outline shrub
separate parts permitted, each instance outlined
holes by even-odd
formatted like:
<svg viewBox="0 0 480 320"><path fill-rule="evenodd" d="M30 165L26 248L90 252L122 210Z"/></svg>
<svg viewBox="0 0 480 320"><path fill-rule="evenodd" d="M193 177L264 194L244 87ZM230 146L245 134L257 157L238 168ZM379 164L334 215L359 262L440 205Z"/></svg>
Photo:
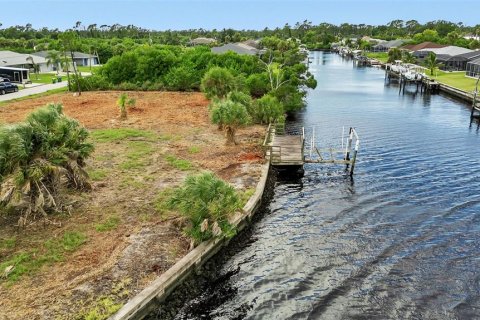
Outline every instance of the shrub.
<svg viewBox="0 0 480 320"><path fill-rule="evenodd" d="M261 97L268 93L271 89L269 83L268 75L265 73L261 73L259 74L253 74L249 76L246 80L246 85L251 96L257 98Z"/></svg>
<svg viewBox="0 0 480 320"><path fill-rule="evenodd" d="M277 98L271 95L266 95L261 98L254 101L252 111L251 115L254 120L259 123L273 123L278 121L282 121L284 116L283 106L278 100Z"/></svg>
<svg viewBox="0 0 480 320"><path fill-rule="evenodd" d="M183 216L187 218L189 224L185 230L186 234L193 239L196 244L215 236L222 236L231 237L235 234L235 230L228 220L229 216L237 210L241 208L241 201L234 188L210 172L205 172L198 175L188 176L182 186L175 190L167 203L169 208L179 210Z"/></svg>
<svg viewBox="0 0 480 320"><path fill-rule="evenodd" d="M63 115L62 104L51 104L30 114L25 122L12 126L0 126L0 209L13 208L22 214L19 223L24 224L30 215L45 215L50 211L61 209L61 200L58 196L61 184L65 182L67 187L79 189L90 189L87 174L84 169L85 164L84 160L93 152L93 146L86 142L89 133L75 120Z"/></svg>
<svg viewBox="0 0 480 320"><path fill-rule="evenodd" d="M240 103L229 100L220 100L213 104L211 111L211 119L213 123L223 127L226 129L227 144L237 144L235 137L236 130L240 127L248 124L251 119L246 108Z"/></svg>
<svg viewBox="0 0 480 320"><path fill-rule="evenodd" d="M193 65L187 64L174 67L166 74L164 82L166 86L169 90L182 91L190 91L198 89L200 86L200 79L198 73L195 69Z"/></svg>
<svg viewBox="0 0 480 320"><path fill-rule="evenodd" d="M214 67L207 71L202 80L201 85L202 90L208 98L213 98L215 97L222 98L226 97L227 94L235 89L236 83L235 77L232 74L228 69L218 67Z"/></svg>

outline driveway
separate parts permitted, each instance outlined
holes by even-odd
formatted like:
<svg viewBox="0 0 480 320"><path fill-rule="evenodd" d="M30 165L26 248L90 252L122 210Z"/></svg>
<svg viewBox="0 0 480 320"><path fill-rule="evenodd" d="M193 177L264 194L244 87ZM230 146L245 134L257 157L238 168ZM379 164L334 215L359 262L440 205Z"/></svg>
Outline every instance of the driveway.
<svg viewBox="0 0 480 320"><path fill-rule="evenodd" d="M54 89L65 87L69 84L66 80L62 82L53 84L46 84L29 88L24 89L14 93L9 93L4 95L0 95L0 101L6 101L24 97L35 94L43 93Z"/></svg>

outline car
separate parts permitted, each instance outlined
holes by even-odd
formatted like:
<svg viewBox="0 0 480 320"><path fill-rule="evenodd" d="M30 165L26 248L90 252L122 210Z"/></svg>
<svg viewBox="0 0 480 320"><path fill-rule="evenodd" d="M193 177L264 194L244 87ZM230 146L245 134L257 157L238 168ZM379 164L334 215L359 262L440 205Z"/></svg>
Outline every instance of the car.
<svg viewBox="0 0 480 320"><path fill-rule="evenodd" d="M12 79L10 75L4 74L0 74L0 78L4 78L3 81L12 81Z"/></svg>
<svg viewBox="0 0 480 320"><path fill-rule="evenodd" d="M0 95L1 95L12 92L18 92L18 86L9 82L0 82Z"/></svg>

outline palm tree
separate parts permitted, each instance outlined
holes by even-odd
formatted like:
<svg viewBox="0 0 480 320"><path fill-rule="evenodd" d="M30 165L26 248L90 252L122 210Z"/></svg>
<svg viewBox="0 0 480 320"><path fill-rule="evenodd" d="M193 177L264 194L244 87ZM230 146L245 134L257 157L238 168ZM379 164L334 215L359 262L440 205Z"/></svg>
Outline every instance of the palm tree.
<svg viewBox="0 0 480 320"><path fill-rule="evenodd" d="M120 119L123 120L127 119L127 107L135 108L136 99L132 98L129 99L127 94L126 93L122 93L119 97L117 101L117 106L119 107L120 111Z"/></svg>
<svg viewBox="0 0 480 320"><path fill-rule="evenodd" d="M398 48L391 48L388 53L388 61L386 62L391 63L396 61L394 60L401 60L402 58L402 53L400 49Z"/></svg>
<svg viewBox="0 0 480 320"><path fill-rule="evenodd" d="M436 54L432 52L430 52L426 58L424 62L426 67L429 69L430 69L430 74L433 75L434 71L438 66L439 65L437 61Z"/></svg>
<svg viewBox="0 0 480 320"><path fill-rule="evenodd" d="M63 68L63 61L61 57L59 52L52 50L54 51L49 51L46 57L47 62L47 66L53 65L56 69L57 76L59 73L59 69L62 68Z"/></svg>
<svg viewBox="0 0 480 320"><path fill-rule="evenodd" d="M25 60L31 64L35 74L36 74L36 79L38 80L39 65L35 63L33 58L32 56L28 56Z"/></svg>
<svg viewBox="0 0 480 320"><path fill-rule="evenodd" d="M416 62L416 58L413 54L406 51L404 51L403 54L402 61L405 63L412 63L412 64Z"/></svg>

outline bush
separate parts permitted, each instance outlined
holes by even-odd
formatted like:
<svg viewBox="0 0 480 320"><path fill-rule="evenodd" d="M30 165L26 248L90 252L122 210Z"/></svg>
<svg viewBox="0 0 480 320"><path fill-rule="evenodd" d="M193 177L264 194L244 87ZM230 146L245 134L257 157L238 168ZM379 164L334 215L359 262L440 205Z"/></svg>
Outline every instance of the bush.
<svg viewBox="0 0 480 320"><path fill-rule="evenodd" d="M86 78L79 77L78 80L83 91L91 91L108 90L112 89L112 85L109 82L104 76L98 75L91 75L93 76L85 77ZM76 82L74 78L72 78L71 81L73 87L76 87Z"/></svg>
<svg viewBox="0 0 480 320"><path fill-rule="evenodd" d="M240 103L229 100L221 100L214 103L211 109L211 118L213 123L225 128L226 130L227 144L237 144L235 137L236 130L240 127L249 123L251 119L246 108Z"/></svg>
<svg viewBox="0 0 480 320"><path fill-rule="evenodd" d="M257 98L261 97L268 93L269 92L271 88L269 84L270 83L268 77L269 76L265 73L262 73L258 74L253 74L249 76L246 80L246 85L251 96Z"/></svg>
<svg viewBox="0 0 480 320"><path fill-rule="evenodd" d="M172 68L166 75L164 81L166 86L169 90L182 91L190 91L198 89L200 86L200 79L197 74L198 74L193 65L186 64Z"/></svg>
<svg viewBox="0 0 480 320"><path fill-rule="evenodd" d="M284 114L283 107L276 97L270 95L266 95L261 98L254 101L252 113L251 115L255 122L264 124L265 123L273 123L278 121L282 121L284 118Z"/></svg>
<svg viewBox="0 0 480 320"><path fill-rule="evenodd" d="M234 188L210 172L205 172L201 174L187 177L183 185L174 191L172 197L168 200L167 205L170 209L178 209L187 219L189 224L185 230L186 234L193 239L195 244L202 242L216 236L222 236L231 237L235 234L235 230L228 220L229 216L237 210L241 208L241 201Z"/></svg>
<svg viewBox="0 0 480 320"><path fill-rule="evenodd" d="M207 71L203 78L201 82L201 86L202 90L208 98L215 98L213 97L224 98L231 91L235 90L236 82L235 78L229 70L224 68L214 67Z"/></svg>
<svg viewBox="0 0 480 320"><path fill-rule="evenodd" d="M0 126L0 209L13 208L22 214L19 224L25 224L30 215L45 215L49 212L61 209L61 200L58 195L61 185L64 181L66 186L77 189L90 189L87 172L83 169L85 165L84 160L93 152L93 146L86 142L89 133L75 120L63 115L62 104L51 104L30 114L25 122L12 126Z"/></svg>

